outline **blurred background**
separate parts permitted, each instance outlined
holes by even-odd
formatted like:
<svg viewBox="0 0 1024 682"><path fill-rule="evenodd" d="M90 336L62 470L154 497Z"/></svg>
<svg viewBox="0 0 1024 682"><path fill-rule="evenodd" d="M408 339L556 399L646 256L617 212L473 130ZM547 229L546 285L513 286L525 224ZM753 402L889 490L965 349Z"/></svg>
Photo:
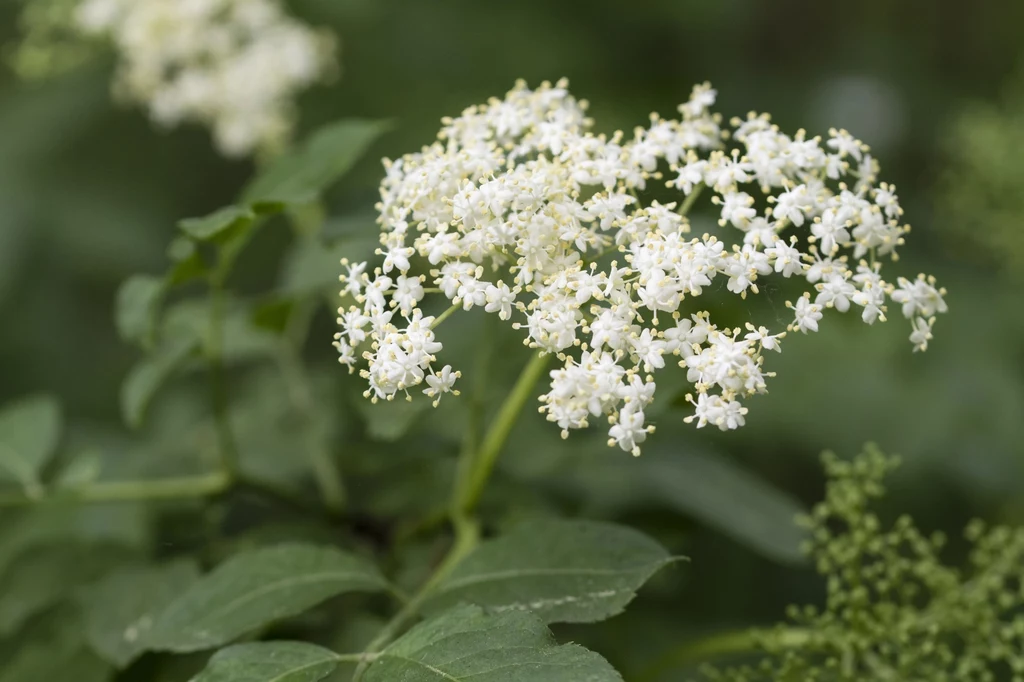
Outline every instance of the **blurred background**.
<svg viewBox="0 0 1024 682"><path fill-rule="evenodd" d="M605 447L601 434L575 435L566 443L538 417L527 415L517 427L488 499L517 517L547 510L619 519L645 527L694 560L687 570L662 578L622 618L569 636L591 643L615 662L641 659L683 631L774 621L788 602L814 600L820 588L796 562L790 513L820 498L822 479L816 457L825 448L851 456L869 440L905 458L887 505L914 514L923 528L956 531L969 517L1024 522L1024 59L1024 3L1008 0L864 0L858 3L657 0L487 3L451 0L293 0L292 12L340 37L341 72L334 83L305 92L300 102L303 131L340 117L393 118L397 125L328 197L330 256L311 263L292 250L287 229L265 229L245 253L234 288L257 293L299 281L309 268L329 269L340 255L368 252L375 239L373 207L383 156L396 157L431 141L443 116L507 91L518 77L532 84L567 76L575 96L588 99L599 130L631 129L655 110L671 115L696 82L710 80L719 91L718 110L729 116L764 110L787 132L844 127L870 144L882 167L881 179L895 184L912 230L900 262L886 266L889 277L934 273L948 290L949 314L939 318L929 352L913 355L902 319L867 328L854 316L827 315L817 336L791 335L770 368L778 372L766 395L750 401L746 428L725 434L686 428L671 384L659 385L658 430L640 462ZM205 413L205 396L186 383L162 396L144 435L132 434L122 423L118 396L122 380L140 353L119 340L112 321L116 289L131 273L162 273L176 221L229 203L254 168L217 156L204 129L155 130L140 110L116 105L109 93L112 59L101 56L61 77L27 85L0 68L0 403L41 390L59 396L67 416L66 451L99 450L114 470L131 470L144 455L190 457L180 428ZM518 341L471 314L442 333L476 398L445 402L436 418L427 404L370 409L332 357L333 318L323 305L306 348L334 449L352 484L354 503L372 527L387 533L443 500L467 411L496 405L525 359ZM285 437L268 437L263 372L241 365L235 369L242 440L252 442L250 467L289 471L302 487L304 473ZM752 319L788 320L784 294L769 287L750 301ZM16 39L18 2L0 4L0 43Z"/></svg>

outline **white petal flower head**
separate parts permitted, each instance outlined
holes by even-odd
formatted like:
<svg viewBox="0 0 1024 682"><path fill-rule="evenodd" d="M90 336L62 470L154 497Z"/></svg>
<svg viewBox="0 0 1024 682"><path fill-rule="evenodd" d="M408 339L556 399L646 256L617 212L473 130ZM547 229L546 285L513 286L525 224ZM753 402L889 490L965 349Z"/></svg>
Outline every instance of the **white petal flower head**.
<svg viewBox="0 0 1024 682"><path fill-rule="evenodd" d="M198 122L211 128L218 149L227 156L243 156L279 148L289 137L293 116L293 100L297 93L329 75L334 59L334 39L330 34L311 28L285 14L278 0L82 0L77 11L77 26L83 33L109 39L117 50L119 60L115 91L127 100L145 105L154 121L169 128L184 122Z"/></svg>
<svg viewBox="0 0 1024 682"><path fill-rule="evenodd" d="M337 344L341 362L351 368L361 356L370 399L392 399L416 386L435 400L453 388L458 372L435 364L444 350L433 330L458 309L481 307L524 336L525 345L558 358L539 410L568 437L569 431L607 422L609 444L636 455L652 430L644 411L654 399L658 373L672 360L685 369L693 412L684 421L731 431L746 424L745 399L767 391L766 353L780 352L786 330L748 324L746 331L718 326L698 297L710 295L760 296L762 279L776 278L802 290L793 303L790 331L815 332L829 309L840 313L855 309L866 324L884 320L890 298L911 321L913 346L922 351L931 339L934 316L945 312L944 291L926 276L889 285L883 277L880 255L895 255L907 232L893 187L876 183L878 166L865 145L844 131L832 131L826 141L803 132L785 135L763 114L733 120L731 134L721 129L722 118L711 111L716 93L708 84L696 87L675 121L654 114L632 134L594 135L585 103L574 98L564 81L531 89L521 82L504 96L444 120L436 143L386 164L379 206L381 264L369 273L365 264L347 264L343 294L355 302L340 310ZM722 234L691 236L688 212L710 208L696 203L703 193L713 193ZM649 183L657 178L678 193L676 200L658 201L648 197ZM424 316L433 291L451 306L438 317Z"/></svg>

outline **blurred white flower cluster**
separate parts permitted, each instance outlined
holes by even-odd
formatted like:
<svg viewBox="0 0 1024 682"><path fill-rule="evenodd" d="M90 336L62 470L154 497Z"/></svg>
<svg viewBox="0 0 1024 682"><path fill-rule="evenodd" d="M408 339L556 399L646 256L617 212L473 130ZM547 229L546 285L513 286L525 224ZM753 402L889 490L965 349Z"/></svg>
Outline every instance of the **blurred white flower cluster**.
<svg viewBox="0 0 1024 682"><path fill-rule="evenodd" d="M185 122L197 122L211 127L218 148L228 156L242 156L277 147L286 141L292 126L294 97L301 90L325 76L334 60L334 41L331 35L311 28L286 15L277 0L82 0L75 15L79 28L90 35L108 37L118 50L120 62L115 90L126 99L144 104L155 122L169 127Z"/></svg>
<svg viewBox="0 0 1024 682"><path fill-rule="evenodd" d="M833 130L827 139L782 133L764 114L733 120L728 130L711 110L717 93L707 84L696 86L674 121L652 115L648 126L608 137L591 133L586 103L572 98L564 81L531 91L522 82L506 95L444 121L437 143L386 165L379 206L383 263L370 271L366 263L349 264L341 280L358 305L341 308L336 343L342 363L354 369L361 346L369 397L391 399L427 382L423 392L434 397L451 390L459 374L447 366L436 369L435 318L424 316L419 306L426 293L436 290L460 308L482 307L526 332L526 344L557 356L563 365L550 373L550 390L540 397L542 412L563 431L587 427L592 417L609 420L609 443L635 454L651 430L643 414L656 392L653 374L675 355L693 386L691 422L731 429L744 425L743 399L765 391L764 351L779 351L784 329L718 327L698 297L720 287L741 298L758 293L758 282L772 276L805 282L805 292L792 303L791 331L816 331L825 309L858 310L865 323L883 320L890 299L911 322L914 348L926 349L935 315L946 310L942 290L926 275L892 284L882 279L880 257L894 258L909 228L899 225L901 213L894 187L876 181L878 166L865 145L846 132ZM705 188L720 217L721 235L692 235L687 212ZM641 200L667 188L673 196Z"/></svg>

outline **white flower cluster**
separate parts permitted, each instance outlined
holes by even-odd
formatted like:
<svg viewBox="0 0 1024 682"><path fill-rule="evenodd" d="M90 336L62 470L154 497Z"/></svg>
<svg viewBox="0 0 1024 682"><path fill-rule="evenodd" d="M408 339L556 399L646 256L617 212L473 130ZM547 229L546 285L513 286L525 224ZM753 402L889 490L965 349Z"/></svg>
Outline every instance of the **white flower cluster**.
<svg viewBox="0 0 1024 682"><path fill-rule="evenodd" d="M743 398L765 391L764 351L779 351L784 330L719 328L694 300L723 281L727 291L742 297L758 293L758 281L772 275L806 282L808 290L793 303L792 331L815 331L826 307L845 312L856 305L867 324L885 319L887 299L896 302L912 323L915 349L926 348L936 313L945 312L944 292L925 276L892 284L882 280L880 256L894 257L908 229L898 223L901 212L893 186L876 183L877 165L865 145L844 131L832 130L828 139L781 133L764 114L733 121L729 131L710 109L717 93L707 84L697 86L675 121L655 116L631 136L592 134L585 103L572 98L563 82L530 90L520 82L504 99L469 108L458 118L445 120L437 143L386 165L380 208L382 265L368 273L366 263L350 264L341 279L358 304L341 310L336 343L343 365L356 366L356 347L368 340L367 397L391 399L426 381L431 397L451 390L458 373L432 367L441 345L433 336L437 320L421 315L420 301L433 289L464 310L479 306L527 332L526 344L557 356L564 366L551 372L550 390L540 397L542 411L566 433L600 416L609 419L609 442L635 454L651 430L643 412L655 393L654 373L675 355L694 387L692 421L729 430L744 425ZM722 235L692 236L686 214L704 188L712 190ZM663 179L679 201L641 200L665 189ZM428 274L412 275L415 264Z"/></svg>
<svg viewBox="0 0 1024 682"><path fill-rule="evenodd" d="M109 37L117 48L120 60L116 89L125 99L145 104L155 122L170 127L187 121L203 123L212 129L217 147L228 156L242 156L279 145L287 139L292 125L292 100L297 92L325 76L333 60L333 38L284 14L278 0L82 0L76 12L78 27L89 35Z"/></svg>

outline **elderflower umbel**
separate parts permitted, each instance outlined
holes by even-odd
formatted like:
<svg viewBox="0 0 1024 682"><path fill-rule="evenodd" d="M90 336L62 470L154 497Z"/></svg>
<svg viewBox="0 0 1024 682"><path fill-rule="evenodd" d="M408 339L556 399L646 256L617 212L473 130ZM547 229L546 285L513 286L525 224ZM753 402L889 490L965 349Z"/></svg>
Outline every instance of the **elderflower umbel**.
<svg viewBox="0 0 1024 682"><path fill-rule="evenodd" d="M155 122L168 127L185 122L198 122L211 127L218 148L228 156L242 156L280 145L288 137L292 123L292 100L298 91L323 78L334 57L333 37L285 15L277 0L82 0L77 10L77 26L90 35L108 37L118 50L120 60L115 89L126 99L144 104Z"/></svg>
<svg viewBox="0 0 1024 682"><path fill-rule="evenodd" d="M540 397L541 411L566 434L600 417L609 420L609 443L635 454L651 430L643 413L655 395L654 373L673 357L687 370L694 413L685 420L730 430L744 425L747 397L765 391L764 351L779 351L785 330L722 328L694 300L718 284L739 297L758 293L760 280L774 276L804 281L808 290L795 300L790 331L816 331L826 309L859 309L865 323L884 320L889 298L912 323L915 348L926 348L935 314L946 311L942 292L928 276L891 284L882 279L880 256L894 257L908 229L897 222L901 213L893 186L875 184L878 167L865 145L844 131L833 130L827 139L782 133L765 114L733 120L731 133L709 109L717 93L707 84L696 87L673 121L654 115L630 137L593 135L586 103L572 98L565 81L531 90L521 82L502 100L494 99L445 121L436 143L386 164L379 208L381 265L370 271L366 263L350 264L341 279L356 305L341 309L336 343L342 363L354 369L362 342L370 397L388 399L427 383L423 392L436 399L452 388L458 373L436 364L435 321L418 308L427 282L459 308L482 307L525 332L527 345L557 356L563 366L550 372L550 389ZM712 190L723 228L735 238L692 235L686 213L704 188ZM678 191L678 202L641 201L655 179Z"/></svg>

